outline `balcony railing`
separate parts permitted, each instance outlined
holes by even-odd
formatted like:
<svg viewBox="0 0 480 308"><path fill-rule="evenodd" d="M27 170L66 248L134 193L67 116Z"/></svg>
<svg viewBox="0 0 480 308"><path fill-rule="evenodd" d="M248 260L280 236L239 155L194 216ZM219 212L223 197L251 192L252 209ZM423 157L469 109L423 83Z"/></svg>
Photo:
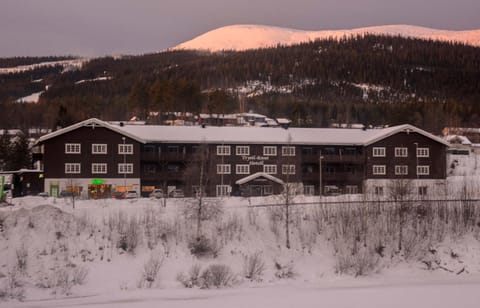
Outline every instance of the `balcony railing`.
<svg viewBox="0 0 480 308"><path fill-rule="evenodd" d="M337 162L356 163L362 163L364 160L364 156L360 154L353 155L349 154L322 154L322 162L333 162L333 163ZM320 158L318 154L306 154L302 155L302 162L313 163L318 163Z"/></svg>

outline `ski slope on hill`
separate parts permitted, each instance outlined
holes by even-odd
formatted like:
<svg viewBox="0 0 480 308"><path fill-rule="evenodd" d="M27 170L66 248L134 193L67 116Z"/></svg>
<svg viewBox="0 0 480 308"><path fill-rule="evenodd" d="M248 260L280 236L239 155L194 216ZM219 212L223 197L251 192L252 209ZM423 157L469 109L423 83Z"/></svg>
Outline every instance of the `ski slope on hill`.
<svg viewBox="0 0 480 308"><path fill-rule="evenodd" d="M432 29L428 28L406 25L391 25L341 30L307 31L276 27L259 25L231 25L212 30L188 41L180 44L173 48L174 50L185 49L217 51L226 50L234 50L238 51L252 49L271 47L279 45L291 45L320 39L337 38L366 34L371 34L397 36L414 38L456 42L474 46L480 46L480 30L453 31Z"/></svg>

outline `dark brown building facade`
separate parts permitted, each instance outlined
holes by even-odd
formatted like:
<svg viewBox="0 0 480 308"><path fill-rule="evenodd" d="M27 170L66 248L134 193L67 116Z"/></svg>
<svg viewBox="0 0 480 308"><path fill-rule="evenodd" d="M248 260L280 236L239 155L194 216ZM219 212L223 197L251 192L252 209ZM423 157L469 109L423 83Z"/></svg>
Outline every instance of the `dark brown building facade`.
<svg viewBox="0 0 480 308"><path fill-rule="evenodd" d="M43 147L45 179L45 190L54 196L64 190L73 191L88 198L107 197L116 191L134 190L145 196L155 189L162 189L166 196L196 196L202 191L209 196L261 196L281 193L286 185L290 185L296 192L310 195L351 194L368 192L383 193L386 181L409 180L416 183L422 193L430 191L429 187L439 187L446 177L446 149L449 144L437 137L410 125L405 125L379 129L329 129L216 127L216 128L131 125L115 125L95 119L90 119L39 138L38 144Z"/></svg>

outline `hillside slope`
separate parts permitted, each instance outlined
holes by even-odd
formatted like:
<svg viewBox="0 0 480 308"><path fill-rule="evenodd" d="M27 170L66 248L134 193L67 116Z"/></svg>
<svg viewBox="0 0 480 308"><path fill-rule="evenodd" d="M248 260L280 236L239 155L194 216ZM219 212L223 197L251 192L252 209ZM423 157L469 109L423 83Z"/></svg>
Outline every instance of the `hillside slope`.
<svg viewBox="0 0 480 308"><path fill-rule="evenodd" d="M467 45L480 46L480 30L454 31L432 29L428 28L406 25L392 25L369 27L345 30L306 31L284 28L259 25L232 25L215 29L183 43L182 43L172 49L177 50L186 49L215 51L228 50L232 50L239 51L253 49L273 47L280 45L290 45L322 39L347 37L368 34L395 36L431 40L445 41L463 43Z"/></svg>

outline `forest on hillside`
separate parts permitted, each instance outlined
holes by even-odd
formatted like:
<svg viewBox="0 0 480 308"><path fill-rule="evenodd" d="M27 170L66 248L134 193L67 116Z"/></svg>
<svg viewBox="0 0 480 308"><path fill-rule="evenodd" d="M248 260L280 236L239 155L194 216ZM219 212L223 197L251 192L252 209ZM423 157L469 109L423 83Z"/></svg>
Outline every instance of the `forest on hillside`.
<svg viewBox="0 0 480 308"><path fill-rule="evenodd" d="M125 120L134 116L148 121L152 111L159 112L225 113L250 110L274 117L288 117L297 126L325 127L332 123L362 123L368 125L391 125L409 123L436 133L446 126L478 126L480 116L480 48L457 44L392 37L367 35L338 40L330 39L289 46L238 52L229 51L216 53L192 51L170 51L139 56L108 57L93 59L77 70L66 71L59 67L44 68L23 73L0 75L0 122L3 128L20 127L45 127L54 128L92 117L108 120ZM48 90L43 93L38 104L16 104L16 99L42 90L47 86ZM247 90L250 84L256 84L255 91Z"/></svg>

